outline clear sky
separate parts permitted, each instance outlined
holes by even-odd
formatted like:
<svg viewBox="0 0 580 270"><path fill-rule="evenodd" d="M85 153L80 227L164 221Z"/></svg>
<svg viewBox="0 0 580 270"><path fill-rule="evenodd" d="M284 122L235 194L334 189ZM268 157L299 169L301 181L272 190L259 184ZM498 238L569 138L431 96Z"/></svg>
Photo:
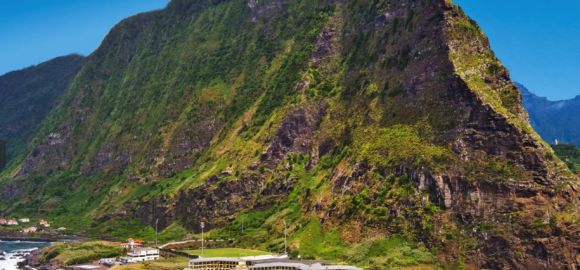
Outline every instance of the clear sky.
<svg viewBox="0 0 580 270"><path fill-rule="evenodd" d="M560 0L556 1L542 0L453 0L458 4L482 27L490 39L493 49L502 61L509 69L513 79L525 85L532 92L540 96L547 97L552 100L568 99L580 94L580 0Z"/></svg>
<svg viewBox="0 0 580 270"><path fill-rule="evenodd" d="M169 0L0 0L0 75L7 72L43 62L59 56L75 53L87 55L94 51L111 28L122 19L138 13L165 7Z"/></svg>
<svg viewBox="0 0 580 270"><path fill-rule="evenodd" d="M554 100L571 98L580 94L580 0L549 1L545 0L454 0L473 18L480 24L490 38L493 49L506 66L510 69L513 79L524 84L534 93ZM170 0L0 0L0 74L32 65L63 55L74 53L87 55L96 49L110 28L122 19L140 12L163 8Z"/></svg>

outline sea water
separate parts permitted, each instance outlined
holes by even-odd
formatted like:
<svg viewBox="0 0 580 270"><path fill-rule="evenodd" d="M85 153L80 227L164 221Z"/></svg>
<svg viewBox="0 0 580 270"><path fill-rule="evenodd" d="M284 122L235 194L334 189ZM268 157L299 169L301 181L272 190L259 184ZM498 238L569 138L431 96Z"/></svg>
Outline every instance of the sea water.
<svg viewBox="0 0 580 270"><path fill-rule="evenodd" d="M17 270L17 263L24 260L24 255L29 253L34 250L47 246L50 243L42 242L16 241L0 241L0 250L4 252L4 256L0 254L0 270Z"/></svg>

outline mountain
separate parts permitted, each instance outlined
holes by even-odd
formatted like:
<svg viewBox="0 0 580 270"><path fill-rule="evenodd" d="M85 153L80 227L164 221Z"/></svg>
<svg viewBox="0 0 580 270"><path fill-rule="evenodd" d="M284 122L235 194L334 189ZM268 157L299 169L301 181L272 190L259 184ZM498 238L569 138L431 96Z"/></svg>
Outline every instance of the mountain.
<svg viewBox="0 0 580 270"><path fill-rule="evenodd" d="M61 57L21 70L8 73L0 77L0 140L7 141L6 160L10 161L19 155L25 154L26 147L36 132L41 122L55 105L60 97L65 91L69 83L76 74L82 65L84 58L78 54Z"/></svg>
<svg viewBox="0 0 580 270"><path fill-rule="evenodd" d="M532 93L524 86L520 84L516 84L522 94L524 107L529 111L531 123L535 130L548 142L553 143L557 140L563 143L571 143L580 146L580 116L580 96L569 100L555 101L551 101L546 98L539 97Z"/></svg>
<svg viewBox="0 0 580 270"><path fill-rule="evenodd" d="M55 224L95 237L119 238L130 236L152 240L157 219L162 239L180 238L188 233L199 233L202 221L211 238L232 239L236 246L282 251L286 231L291 254L309 258L340 260L375 269L416 266L453 268L524 269L573 268L578 262L578 180L531 128L519 94L507 71L495 57L482 30L456 6L447 0L334 1L324 0L173 0L165 9L128 18L113 28L102 44L87 60L57 107L41 125L32 150L0 182L0 210L4 215L46 216Z"/></svg>

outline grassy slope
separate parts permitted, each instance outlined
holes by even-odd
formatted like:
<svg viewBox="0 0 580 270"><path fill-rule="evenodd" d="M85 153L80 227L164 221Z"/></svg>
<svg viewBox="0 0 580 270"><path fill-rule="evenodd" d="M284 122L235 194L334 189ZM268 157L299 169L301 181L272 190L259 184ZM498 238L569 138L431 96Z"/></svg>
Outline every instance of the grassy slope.
<svg viewBox="0 0 580 270"><path fill-rule="evenodd" d="M120 244L102 241L91 241L93 242L75 243L54 243L50 246L42 250L39 256L40 258L40 263L56 262L59 265L69 265L80 264L94 261L103 258L117 257L125 254L124 251Z"/></svg>
<svg viewBox="0 0 580 270"><path fill-rule="evenodd" d="M130 264L122 266L116 266L110 269L115 270L181 270L187 267L188 263L188 259L180 257L175 257L173 258L165 258L157 261L153 261L142 263Z"/></svg>

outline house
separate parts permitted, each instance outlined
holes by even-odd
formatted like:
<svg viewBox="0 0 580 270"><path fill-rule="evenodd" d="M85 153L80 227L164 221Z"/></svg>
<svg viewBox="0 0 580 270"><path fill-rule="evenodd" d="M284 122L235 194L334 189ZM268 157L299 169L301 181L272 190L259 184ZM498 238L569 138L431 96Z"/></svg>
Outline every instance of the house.
<svg viewBox="0 0 580 270"><path fill-rule="evenodd" d="M137 247L141 247L143 245L143 241L141 240L129 238L127 242L128 243L123 243L122 246L127 249L131 250Z"/></svg>
<svg viewBox="0 0 580 270"><path fill-rule="evenodd" d="M7 219L4 218L0 218L0 225L6 225L7 223Z"/></svg>
<svg viewBox="0 0 580 270"><path fill-rule="evenodd" d="M136 247L132 249L132 250L128 252L126 257L125 257L120 260L122 264L132 263L139 262L157 260L161 257L160 256L159 249L154 248L140 247Z"/></svg>
<svg viewBox="0 0 580 270"><path fill-rule="evenodd" d="M13 218L14 219L11 219L7 220L6 225L11 226L15 226L19 225L19 224L17 220Z"/></svg>
<svg viewBox="0 0 580 270"><path fill-rule="evenodd" d="M50 224L44 219L40 219L39 224L44 227L49 228L50 226Z"/></svg>
<svg viewBox="0 0 580 270"><path fill-rule="evenodd" d="M32 227L25 228L21 231L25 234L27 234L37 232L37 227L32 226Z"/></svg>
<svg viewBox="0 0 580 270"><path fill-rule="evenodd" d="M30 219L28 218L20 218L18 221L21 223L29 223L30 221Z"/></svg>

